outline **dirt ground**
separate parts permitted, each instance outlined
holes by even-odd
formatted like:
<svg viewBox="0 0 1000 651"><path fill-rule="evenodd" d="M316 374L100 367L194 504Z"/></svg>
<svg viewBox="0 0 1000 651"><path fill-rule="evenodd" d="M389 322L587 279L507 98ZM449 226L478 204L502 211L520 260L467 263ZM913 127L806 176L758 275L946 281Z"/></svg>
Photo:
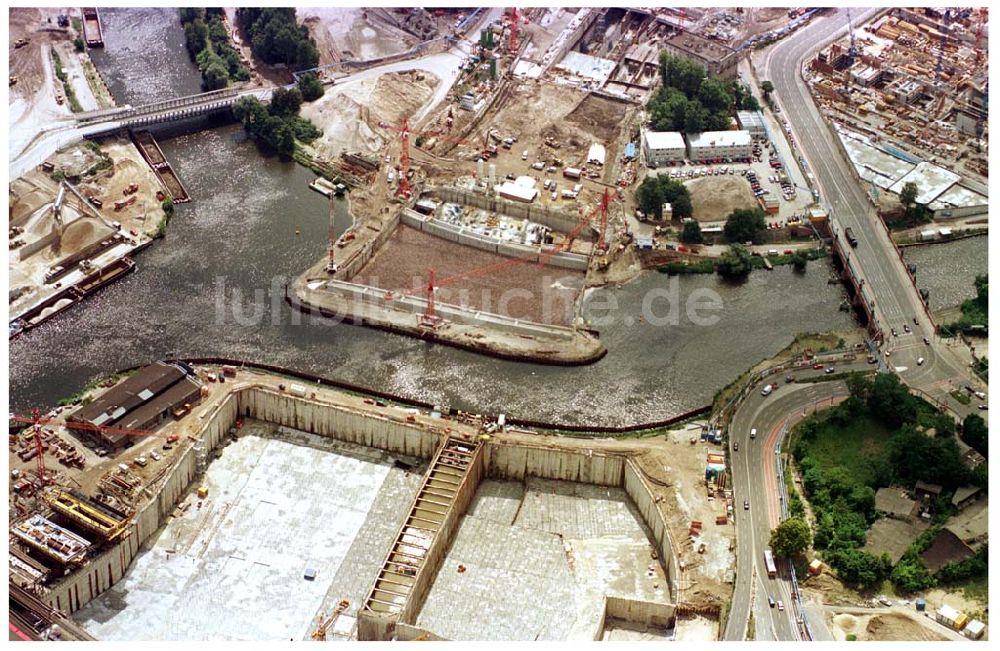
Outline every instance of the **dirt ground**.
<svg viewBox="0 0 1000 651"><path fill-rule="evenodd" d="M424 79L417 80L418 73L392 73L329 89L321 99L303 106L302 114L324 132L311 146L320 159L333 160L345 151L359 151L383 155L386 138L398 140L397 132L378 128L378 123L400 124L404 117L411 115L429 100L439 81L428 73L419 73Z"/></svg>
<svg viewBox="0 0 1000 651"><path fill-rule="evenodd" d="M572 323L574 304L583 284L583 273L563 269L522 263L510 264L510 258L468 247L400 225L382 248L352 281L396 291L413 291L418 295L424 295L429 271L433 267L439 288L435 293L435 301L469 306L486 311L541 323L565 325Z"/></svg>
<svg viewBox="0 0 1000 651"><path fill-rule="evenodd" d="M164 213L155 195L161 186L132 143L125 138L114 138L101 142L101 150L112 162L111 167L83 177L77 188L84 195L90 194L101 200L105 206L100 211L105 220L121 222L123 233L133 229L148 236L155 232ZM59 246L48 246L20 262L17 250L11 250L9 258L10 287L41 287L46 270L55 262L110 234L112 229L89 212L75 195L66 192L63 221L67 225L57 241ZM58 227L50 212L43 209L53 202L60 184L48 174L37 168L9 185L10 223L24 228L24 233L17 236L30 244ZM84 174L103 158L84 143L58 152L49 161L68 174ZM131 183L139 184L136 203L118 212L113 210L113 202L123 197L123 190ZM12 314L40 297L32 291L10 305Z"/></svg>
<svg viewBox="0 0 1000 651"><path fill-rule="evenodd" d="M740 208L753 208L758 206L747 182L742 176L736 175L728 176L704 177L684 183L691 195L692 204L694 208L693 218L700 222L715 222L724 221L733 210Z"/></svg>
<svg viewBox="0 0 1000 651"><path fill-rule="evenodd" d="M909 615L898 612L876 614L828 613L827 619L830 629L837 641L845 641L847 634L855 634L859 641L944 641L951 639L933 629L935 623L930 621L923 622L920 614Z"/></svg>
<svg viewBox="0 0 1000 651"><path fill-rule="evenodd" d="M707 454L722 451L721 447L700 440L700 423L693 423L686 429L673 431L662 437L655 437L651 441L662 442L662 446L638 458L640 466L649 479L657 499L677 506L667 510L668 524L674 544L680 554L679 560L683 565L680 582L681 602L696 606L722 603L730 597L732 589L731 580L735 564L734 554L729 547L735 542L735 530L731 520L725 525L715 525L716 516L726 514L726 499L723 495L708 496L704 478L704 472ZM693 538L688 534L691 522L696 520L702 522L701 534ZM699 552L701 544L705 544L705 552ZM697 441L691 445L692 437Z"/></svg>
<svg viewBox="0 0 1000 651"><path fill-rule="evenodd" d="M310 7L297 9L296 15L300 23L308 27L317 44L320 54L320 65L351 59L366 60L387 56L405 51L415 45L417 40L414 36L392 26L365 18L364 8Z"/></svg>

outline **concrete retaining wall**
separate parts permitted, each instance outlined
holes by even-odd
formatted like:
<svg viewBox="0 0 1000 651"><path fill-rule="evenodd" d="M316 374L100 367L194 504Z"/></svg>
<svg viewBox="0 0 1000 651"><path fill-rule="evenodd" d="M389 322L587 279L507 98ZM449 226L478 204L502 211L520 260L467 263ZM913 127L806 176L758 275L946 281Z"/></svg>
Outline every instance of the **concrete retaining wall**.
<svg viewBox="0 0 1000 651"><path fill-rule="evenodd" d="M49 246L58 239L58 232L52 231L32 242L27 243L18 249L18 260L23 261L29 257L37 253L43 249Z"/></svg>
<svg viewBox="0 0 1000 651"><path fill-rule="evenodd" d="M583 217L579 213L551 209L543 206L510 201L499 197L490 197L470 191L451 187L429 189L425 194L446 202L457 203L536 222L563 233L569 233L575 229ZM596 230L592 227L583 229L577 236L592 239L596 236Z"/></svg>
<svg viewBox="0 0 1000 651"><path fill-rule="evenodd" d="M635 462L630 459L625 464L623 483L624 489L638 509L645 523L649 528L653 536L658 554L667 579L670 597L672 601L678 601L678 589L679 569L677 565L677 559L668 527L666 522L654 499L652 490L648 483L642 476Z"/></svg>
<svg viewBox="0 0 1000 651"><path fill-rule="evenodd" d="M381 317L377 310L391 310L414 314L422 314L426 308L426 300L417 296L402 296L394 294L391 298L386 298L385 290L361 284L333 280L329 280L320 291L330 293L349 303L352 309L351 317L356 321L369 322L377 322ZM478 311L453 304L435 302L435 313L452 323L488 327L512 334L556 340L572 340L575 331L568 327L543 324L515 319L501 315Z"/></svg>
<svg viewBox="0 0 1000 651"><path fill-rule="evenodd" d="M488 476L505 480L523 481L530 476L548 479L554 479L609 486L622 486L625 459L624 455L614 455L597 452L548 449L537 446L507 444L502 442L491 442L486 449L486 464Z"/></svg>
<svg viewBox="0 0 1000 651"><path fill-rule="evenodd" d="M406 225L416 229L456 243L514 258L522 259L529 262L537 262L541 261L550 266L565 268L586 272L589 265L589 257L584 255L568 252L551 253L552 249L512 242L508 242L467 231L462 227L450 224L421 214L409 209L404 209L400 219Z"/></svg>
<svg viewBox="0 0 1000 651"><path fill-rule="evenodd" d="M344 261L338 261L338 270L334 277L343 280L349 280L359 272L363 266L369 262L391 236L400 222L398 211L386 224L384 228L379 232L360 250Z"/></svg>
<svg viewBox="0 0 1000 651"><path fill-rule="evenodd" d="M606 599L605 612L605 619L612 618L635 624L664 628L668 628L673 624L676 605L670 604L630 599L608 595Z"/></svg>
<svg viewBox="0 0 1000 651"><path fill-rule="evenodd" d="M189 448L168 474L165 481L146 505L137 513L127 536L88 563L82 570L73 573L51 588L45 599L51 606L69 613L77 611L120 580L140 549L165 523L181 495L185 492L196 475L197 467L197 453L193 448ZM202 441L207 451L216 446L236 418L236 399L231 395L204 416L206 424L202 434Z"/></svg>
<svg viewBox="0 0 1000 651"><path fill-rule="evenodd" d="M435 544L429 552L396 630L398 636L418 635L424 631L401 623L414 621L455 532L483 476L522 481L529 476L611 486L623 486L651 531L667 577L672 602L676 599L677 568L666 524L656 505L651 490L631 460L622 454L552 449L492 440L480 450L447 514ZM204 422L199 438L201 453L207 455L218 445L238 417L249 417L411 457L432 458L445 434L404 422L406 412L400 409L397 420L389 406L385 415L358 412L311 397L302 398L252 384L237 388L218 405L188 415ZM44 599L52 607L72 614L120 580L144 544L160 530L181 497L198 477L199 448L189 447L174 465L151 500L136 515L128 536L52 587ZM612 604L609 597L608 616L657 625L673 616L673 605L617 600Z"/></svg>

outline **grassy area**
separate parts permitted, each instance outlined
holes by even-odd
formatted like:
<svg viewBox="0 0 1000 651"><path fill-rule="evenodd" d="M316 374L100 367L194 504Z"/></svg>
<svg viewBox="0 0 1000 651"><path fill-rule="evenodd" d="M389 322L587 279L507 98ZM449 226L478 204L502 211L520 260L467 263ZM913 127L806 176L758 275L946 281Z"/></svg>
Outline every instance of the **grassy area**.
<svg viewBox="0 0 1000 651"><path fill-rule="evenodd" d="M963 405L969 405L971 402L971 397L965 392L957 389L950 392L951 397Z"/></svg>
<svg viewBox="0 0 1000 651"><path fill-rule="evenodd" d="M978 601L982 604L988 604L988 574L984 574L968 580L968 582L959 586L966 598ZM984 617L982 621L986 621Z"/></svg>
<svg viewBox="0 0 1000 651"><path fill-rule="evenodd" d="M828 420L822 421L819 425L815 439L809 446L809 455L815 459L821 467L826 469L840 467L859 484L872 484L875 480L870 462L874 458L882 454L885 440L893 433L880 422L867 414L859 414L851 421L843 424Z"/></svg>
<svg viewBox="0 0 1000 651"><path fill-rule="evenodd" d="M93 63L88 58L81 61L87 81L96 99L98 100L99 108L108 108L114 106L114 101L100 77Z"/></svg>

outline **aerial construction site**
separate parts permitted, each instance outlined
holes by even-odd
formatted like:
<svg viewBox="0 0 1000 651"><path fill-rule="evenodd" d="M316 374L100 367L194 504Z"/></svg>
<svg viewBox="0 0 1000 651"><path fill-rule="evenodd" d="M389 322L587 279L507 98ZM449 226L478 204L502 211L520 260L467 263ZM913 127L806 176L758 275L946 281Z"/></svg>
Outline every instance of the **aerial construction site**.
<svg viewBox="0 0 1000 651"><path fill-rule="evenodd" d="M11 640L204 641L647 641L984 638L985 452L974 435L987 410L986 254L976 257L988 225L988 13L975 8L552 8L18 8L9 12L9 626ZM956 456L952 477L901 475L914 459L889 446L904 439ZM919 587L881 594L917 574ZM845 442L817 443L833 427Z"/></svg>

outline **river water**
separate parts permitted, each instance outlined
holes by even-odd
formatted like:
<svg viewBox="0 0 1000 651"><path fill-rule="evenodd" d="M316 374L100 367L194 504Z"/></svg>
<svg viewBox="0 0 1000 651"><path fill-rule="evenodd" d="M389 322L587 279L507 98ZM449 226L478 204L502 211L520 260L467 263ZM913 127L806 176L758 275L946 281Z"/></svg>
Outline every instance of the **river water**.
<svg viewBox="0 0 1000 651"><path fill-rule="evenodd" d="M916 275L918 287L929 289L929 301L932 311L960 305L964 300L975 297L974 279L976 275L988 273L988 237L984 235L950 242L904 248L904 259L917 265Z"/></svg>
<svg viewBox="0 0 1000 651"><path fill-rule="evenodd" d="M570 368L550 367L503 361L362 327L314 321L291 310L282 300L283 284L323 256L329 223L327 199L305 187L314 175L296 164L262 156L237 125L227 125L191 133L158 132L159 143L194 200L178 207L165 238L137 256L138 270L57 319L11 342L11 399L18 409L51 404L107 372L169 356L224 356L281 365L465 409L576 423L623 424L665 418L708 403L716 392L750 366L784 348L797 333L849 329L852 315L837 310L843 295L839 285L828 285L829 267L825 261L811 262L803 275L785 267L754 273L742 286L729 285L712 274L673 278L653 272L610 292L618 303L617 310L590 310L593 317L608 314L599 329L609 355L592 366ZM166 91L179 95L198 91L198 72L190 65L174 10L130 9L104 11L107 51L95 58L119 102L134 104L161 98ZM701 312L718 320L712 325L696 325L684 309L671 325L653 325L643 313L643 301L652 298L653 314L663 317L670 302L682 304L707 292L721 302L722 310ZM338 232L348 225L346 206L341 202L335 211ZM606 303L607 292L588 295L588 308Z"/></svg>

